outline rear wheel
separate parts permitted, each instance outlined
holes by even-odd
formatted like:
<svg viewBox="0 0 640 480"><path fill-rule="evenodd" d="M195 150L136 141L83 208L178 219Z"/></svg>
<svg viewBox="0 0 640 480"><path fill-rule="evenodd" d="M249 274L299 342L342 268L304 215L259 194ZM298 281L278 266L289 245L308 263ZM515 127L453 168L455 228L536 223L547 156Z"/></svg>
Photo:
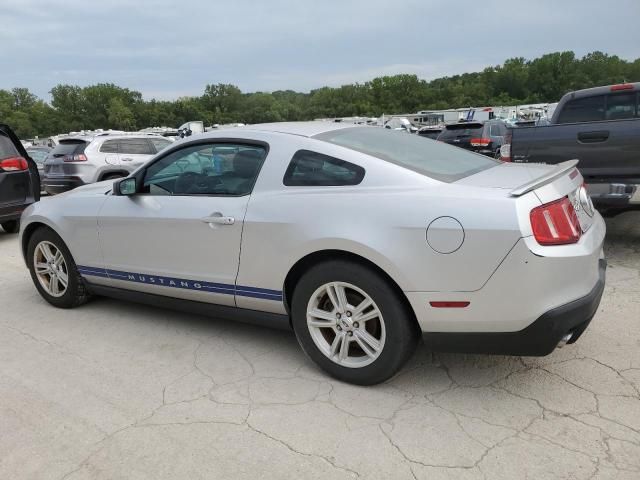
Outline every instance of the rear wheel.
<svg viewBox="0 0 640 480"><path fill-rule="evenodd" d="M60 237L54 232L47 228L40 228L34 232L29 240L27 250L27 260L32 279L38 291L44 299L53 305L60 308L71 308L85 303L90 296L81 279L74 261L68 249Z"/></svg>
<svg viewBox="0 0 640 480"><path fill-rule="evenodd" d="M343 381L364 385L380 383L397 373L414 351L419 335L415 322L398 293L378 272L354 262L342 261L331 261L313 267L301 278L294 291L292 305L292 322L298 340L306 354L317 364L331 375Z"/></svg>
<svg viewBox="0 0 640 480"><path fill-rule="evenodd" d="M19 220L13 220L9 221L3 222L0 225L6 233L17 233L19 230L20 224Z"/></svg>

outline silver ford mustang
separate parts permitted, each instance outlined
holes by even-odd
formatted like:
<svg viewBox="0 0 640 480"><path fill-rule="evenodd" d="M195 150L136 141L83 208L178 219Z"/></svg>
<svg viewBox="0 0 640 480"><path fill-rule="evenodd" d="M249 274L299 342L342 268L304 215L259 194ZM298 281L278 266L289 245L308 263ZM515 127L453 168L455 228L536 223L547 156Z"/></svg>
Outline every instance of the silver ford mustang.
<svg viewBox="0 0 640 480"><path fill-rule="evenodd" d="M125 179L85 186L29 206L22 217L21 247L36 288L51 305L63 308L77 307L94 295L104 295L292 329L305 353L330 375L356 384L375 384L395 375L412 353L422 332L430 347L452 351L544 356L560 345L577 341L596 311L604 288L605 263L602 252L606 226L588 198L574 160L556 166L504 163L418 136L376 128L322 122L259 125L189 137L170 146Z"/></svg>

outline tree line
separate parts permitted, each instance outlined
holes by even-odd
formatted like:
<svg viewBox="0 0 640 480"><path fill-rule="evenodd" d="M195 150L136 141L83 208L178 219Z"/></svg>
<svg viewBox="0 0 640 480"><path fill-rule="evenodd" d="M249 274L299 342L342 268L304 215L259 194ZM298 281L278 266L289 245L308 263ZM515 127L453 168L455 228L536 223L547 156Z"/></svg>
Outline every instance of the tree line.
<svg viewBox="0 0 640 480"><path fill-rule="evenodd" d="M207 84L201 96L183 97L173 101L145 100L140 92L105 83L82 87L63 83L52 88L50 103L40 99L26 88L0 89L0 122L9 124L21 138L42 137L65 132L101 128L107 129L134 130L151 126L177 126L189 120L203 120L206 125L241 122L246 123L305 120L320 118L354 116L379 116L384 113L412 113L421 110L490 105L509 105L558 101L567 91L595 86L626 82L640 81L640 59L629 61L601 52L592 52L580 58L570 51L547 54L532 60L512 58L497 66L487 67L483 71L445 77L427 81L408 74L379 77L367 82L350 84L337 87L324 87L304 93L287 90L281 91L244 93L236 86L229 84Z"/></svg>

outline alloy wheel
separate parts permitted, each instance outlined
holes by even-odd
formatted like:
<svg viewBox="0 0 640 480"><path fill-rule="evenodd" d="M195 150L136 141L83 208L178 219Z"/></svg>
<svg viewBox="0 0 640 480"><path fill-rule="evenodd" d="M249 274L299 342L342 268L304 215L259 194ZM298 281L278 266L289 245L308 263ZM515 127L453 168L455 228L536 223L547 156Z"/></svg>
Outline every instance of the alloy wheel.
<svg viewBox="0 0 640 480"><path fill-rule="evenodd" d="M371 297L357 286L344 282L330 282L319 287L312 295L307 306L307 327L316 346L328 358L339 365L350 368L359 368L369 365L379 357L383 350L386 337L385 323L381 311Z"/></svg>
<svg viewBox="0 0 640 480"><path fill-rule="evenodd" d="M50 295L54 297L60 297L64 295L67 290L69 279L69 275L68 268L63 255L59 248L52 243L47 241L42 241L35 247L33 262L35 274L42 288Z"/></svg>

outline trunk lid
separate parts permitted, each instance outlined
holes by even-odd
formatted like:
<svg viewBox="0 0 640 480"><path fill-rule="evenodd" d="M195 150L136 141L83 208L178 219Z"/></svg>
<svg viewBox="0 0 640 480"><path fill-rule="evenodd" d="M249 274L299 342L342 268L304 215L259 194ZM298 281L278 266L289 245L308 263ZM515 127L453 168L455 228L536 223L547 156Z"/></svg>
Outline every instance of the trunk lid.
<svg viewBox="0 0 640 480"><path fill-rule="evenodd" d="M522 164L504 163L461 180L456 183L470 186L504 190L505 195L516 198L534 194L542 205L553 202L564 197L568 197L574 207L583 232L587 231L593 223L595 212L593 205L584 186L584 179L576 167L578 160L570 160L556 165L534 164Z"/></svg>
<svg viewBox="0 0 640 480"><path fill-rule="evenodd" d="M65 160L75 155L83 153L89 142L83 139L73 138L75 139L66 139L60 140L59 144L50 152L44 163L44 175L48 177L65 176L73 173L73 167L68 168Z"/></svg>
<svg viewBox="0 0 640 480"><path fill-rule="evenodd" d="M474 123L466 122L464 123L448 125L444 129L439 136L437 140L469 150L475 150L478 148L470 143L472 139L478 139L483 137L483 132L484 128L482 123Z"/></svg>

